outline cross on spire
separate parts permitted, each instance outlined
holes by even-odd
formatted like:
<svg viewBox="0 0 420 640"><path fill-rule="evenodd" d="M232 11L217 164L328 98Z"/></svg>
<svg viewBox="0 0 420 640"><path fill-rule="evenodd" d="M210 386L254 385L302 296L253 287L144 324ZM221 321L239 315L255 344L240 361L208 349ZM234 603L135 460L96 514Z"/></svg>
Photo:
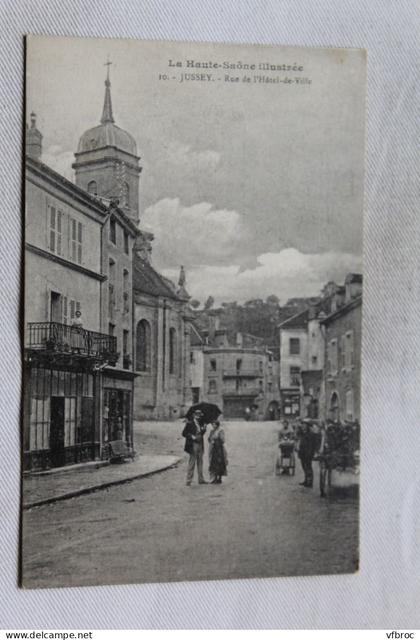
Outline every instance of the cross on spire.
<svg viewBox="0 0 420 640"><path fill-rule="evenodd" d="M109 59L109 54L107 57L107 62L103 64L105 65L103 66L107 66L107 79L109 82L109 67L113 64Z"/></svg>

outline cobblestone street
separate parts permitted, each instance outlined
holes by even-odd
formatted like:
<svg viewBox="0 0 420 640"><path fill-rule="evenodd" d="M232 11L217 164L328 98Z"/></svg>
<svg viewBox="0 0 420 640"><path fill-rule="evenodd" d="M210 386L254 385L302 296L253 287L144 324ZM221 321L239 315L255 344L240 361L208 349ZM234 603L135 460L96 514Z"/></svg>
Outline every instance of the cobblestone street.
<svg viewBox="0 0 420 640"><path fill-rule="evenodd" d="M356 499L348 497L320 499L316 472L313 491L299 486L302 476L299 463L294 477L276 476L274 472L278 424L274 422L230 422L224 424L229 456L229 474L222 485L199 485L185 486L186 455L177 467L158 474L61 502L30 509L23 514L23 581L25 587L45 587L101 584L303 575L352 572L357 569L358 529L358 504ZM182 455L184 441L181 436L182 421L168 423L137 423L135 428L136 448L144 454Z"/></svg>

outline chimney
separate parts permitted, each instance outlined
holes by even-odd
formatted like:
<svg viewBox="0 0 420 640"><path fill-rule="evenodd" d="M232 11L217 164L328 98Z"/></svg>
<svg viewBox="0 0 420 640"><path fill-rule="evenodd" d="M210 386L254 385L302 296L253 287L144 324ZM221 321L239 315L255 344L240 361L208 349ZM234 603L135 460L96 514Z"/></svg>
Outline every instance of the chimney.
<svg viewBox="0 0 420 640"><path fill-rule="evenodd" d="M134 247L134 250L136 254L141 260L150 264L152 263L152 243L154 239L154 235L151 233L142 230L136 239Z"/></svg>
<svg viewBox="0 0 420 640"><path fill-rule="evenodd" d="M31 124L29 128L27 125L26 132L26 154L30 157L36 160L40 160L42 153L42 135L36 127L36 115L33 111L30 116L31 120Z"/></svg>
<svg viewBox="0 0 420 640"><path fill-rule="evenodd" d="M357 274L351 273L346 276L345 283L345 303L349 302L355 297L361 295L362 291L362 274Z"/></svg>

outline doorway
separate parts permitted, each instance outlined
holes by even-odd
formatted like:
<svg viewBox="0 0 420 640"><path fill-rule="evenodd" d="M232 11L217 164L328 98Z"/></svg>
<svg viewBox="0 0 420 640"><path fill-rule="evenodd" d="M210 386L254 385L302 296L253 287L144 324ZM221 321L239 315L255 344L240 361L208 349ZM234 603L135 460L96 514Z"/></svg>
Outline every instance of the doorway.
<svg viewBox="0 0 420 640"><path fill-rule="evenodd" d="M65 431L65 401L64 397L51 396L51 415L50 438L50 446L51 466L55 467L64 466L65 462L65 449L64 445Z"/></svg>
<svg viewBox="0 0 420 640"><path fill-rule="evenodd" d="M62 322L62 297L60 293L51 290L50 311L50 316L51 322L60 323Z"/></svg>

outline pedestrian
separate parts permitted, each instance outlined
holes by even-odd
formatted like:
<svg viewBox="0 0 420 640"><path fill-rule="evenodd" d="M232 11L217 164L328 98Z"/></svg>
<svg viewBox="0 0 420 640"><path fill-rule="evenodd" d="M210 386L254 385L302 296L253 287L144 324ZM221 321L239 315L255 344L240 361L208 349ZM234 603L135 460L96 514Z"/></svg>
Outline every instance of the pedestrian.
<svg viewBox="0 0 420 640"><path fill-rule="evenodd" d="M280 449L279 456L277 461L276 468L283 475L290 475L290 470L294 464L295 433L294 430L287 420L285 419L282 427L278 433L279 449ZM287 460L287 465L285 464Z"/></svg>
<svg viewBox="0 0 420 640"><path fill-rule="evenodd" d="M304 481L300 483L302 486L310 488L313 486L313 475L312 462L317 448L318 442L317 436L312 430L311 425L308 421L304 421L300 429L300 436L298 448L298 455L301 461L302 468L304 472Z"/></svg>
<svg viewBox="0 0 420 640"><path fill-rule="evenodd" d="M75 315L72 322L72 327L81 328L79 329L83 328L83 324L82 315L80 310L76 310Z"/></svg>
<svg viewBox="0 0 420 640"><path fill-rule="evenodd" d="M75 312L75 317L73 318L71 327L72 335L72 346L77 352L81 352L84 346L83 341L84 335L83 326L83 322L80 309Z"/></svg>
<svg viewBox="0 0 420 640"><path fill-rule="evenodd" d="M204 480L203 472L204 435L206 431L206 426L202 422L203 414L200 410L196 410L193 414L192 419L187 421L183 430L182 435L186 440L184 450L189 454L189 458L187 472L186 485L190 486L193 479L195 466L197 466L198 484L209 484Z"/></svg>
<svg viewBox="0 0 420 640"><path fill-rule="evenodd" d="M245 409L245 420L248 421L249 421L251 413L250 407L248 405Z"/></svg>
<svg viewBox="0 0 420 640"><path fill-rule="evenodd" d="M209 472L211 480L211 484L222 484L222 476L227 476L227 464L228 464L224 430L222 429L219 421L215 421L212 425L208 440L209 444Z"/></svg>

